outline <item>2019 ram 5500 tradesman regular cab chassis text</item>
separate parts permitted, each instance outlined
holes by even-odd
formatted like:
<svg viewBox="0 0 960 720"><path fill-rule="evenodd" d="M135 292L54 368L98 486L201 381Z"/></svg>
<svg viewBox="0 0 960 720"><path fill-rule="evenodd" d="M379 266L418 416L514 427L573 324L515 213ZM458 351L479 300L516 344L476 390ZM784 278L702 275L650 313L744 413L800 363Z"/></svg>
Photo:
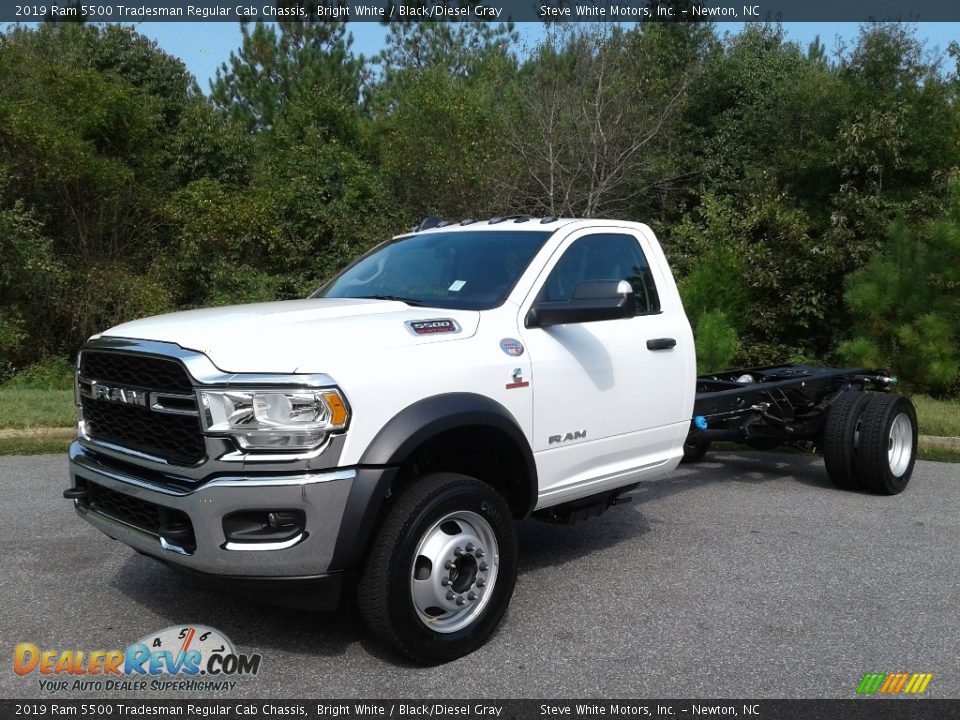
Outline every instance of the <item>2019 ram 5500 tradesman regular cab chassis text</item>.
<svg viewBox="0 0 960 720"><path fill-rule="evenodd" d="M422 664L447 661L474 650L495 630L511 599L518 567L514 520L530 516L563 523L599 514L639 482L672 472L683 459L696 460L716 438L767 448L801 440L823 449L830 477L840 486L895 495L906 486L913 468L918 434L910 400L884 392L894 381L879 370L829 370L793 365L745 369L697 379L692 333L664 254L650 227L630 222L512 217L457 224L432 220L371 250L308 299L194 310L125 323L90 339L77 360L78 439L70 449L71 486L65 492L83 518L109 536L175 567L271 587L278 598L307 582L315 591L316 607L335 605L348 587L370 630Z"/></svg>

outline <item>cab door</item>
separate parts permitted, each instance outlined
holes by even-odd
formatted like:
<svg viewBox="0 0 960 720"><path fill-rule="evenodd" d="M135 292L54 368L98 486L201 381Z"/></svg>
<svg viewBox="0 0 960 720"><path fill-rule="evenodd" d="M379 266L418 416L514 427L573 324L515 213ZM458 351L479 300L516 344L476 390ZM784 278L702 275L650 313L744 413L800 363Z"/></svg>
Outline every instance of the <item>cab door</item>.
<svg viewBox="0 0 960 720"><path fill-rule="evenodd" d="M658 246L639 231L601 228L581 230L568 237L550 260L521 309L520 330L532 364L534 453L539 473L539 507L586 495L584 485L597 492L619 487L675 467L689 423L694 383L692 336L672 280L661 275L658 267L666 265ZM632 317L543 327L530 326L529 311L539 301L561 302L570 300L579 282L626 280L632 287L637 312Z"/></svg>

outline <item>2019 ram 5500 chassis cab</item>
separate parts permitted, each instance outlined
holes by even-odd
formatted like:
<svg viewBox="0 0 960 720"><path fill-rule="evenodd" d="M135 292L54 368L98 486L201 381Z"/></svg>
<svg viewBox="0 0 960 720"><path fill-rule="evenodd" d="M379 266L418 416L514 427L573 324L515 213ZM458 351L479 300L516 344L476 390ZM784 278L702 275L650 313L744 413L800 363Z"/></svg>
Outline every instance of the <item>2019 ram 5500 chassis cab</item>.
<svg viewBox="0 0 960 720"><path fill-rule="evenodd" d="M494 631L510 601L518 569L514 520L530 515L561 522L600 513L634 484L672 471L685 455L694 459L717 436L766 446L805 438L825 447L830 474L840 484L897 493L911 476L916 444L916 420L908 400L862 389L884 389L890 378L872 371L828 371L792 366L753 369L697 380L692 333L663 252L647 225L617 221L507 218L481 222L429 223L376 247L307 299L196 310L124 323L90 339L77 358L78 439L70 449L70 497L83 518L112 538L177 567L266 586L280 599L292 584L312 583L320 606L338 603L345 576L369 629L420 663L444 662L474 650Z"/></svg>

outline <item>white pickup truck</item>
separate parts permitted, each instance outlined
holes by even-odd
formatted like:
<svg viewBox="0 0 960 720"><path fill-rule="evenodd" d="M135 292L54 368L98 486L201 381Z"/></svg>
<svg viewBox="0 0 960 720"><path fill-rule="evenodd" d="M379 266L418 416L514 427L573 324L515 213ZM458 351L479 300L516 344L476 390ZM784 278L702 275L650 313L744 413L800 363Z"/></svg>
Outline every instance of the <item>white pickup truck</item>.
<svg viewBox="0 0 960 720"><path fill-rule="evenodd" d="M441 663L471 652L493 633L511 600L517 573L516 520L531 516L566 523L599 514L638 483L670 473L685 458L695 461L716 438L766 448L795 443L824 450L829 476L840 486L894 495L907 485L916 456L916 417L909 399L885 391L896 381L881 371L784 365L696 377L694 340L673 278L655 234L644 224L615 221L509 217L454 223L433 218L367 253L307 299L195 310L124 323L90 339L77 356L78 439L70 449L70 486L65 492L83 518L112 538L171 565L253 586L274 602L308 599L316 609L356 603L369 629L418 663Z"/></svg>

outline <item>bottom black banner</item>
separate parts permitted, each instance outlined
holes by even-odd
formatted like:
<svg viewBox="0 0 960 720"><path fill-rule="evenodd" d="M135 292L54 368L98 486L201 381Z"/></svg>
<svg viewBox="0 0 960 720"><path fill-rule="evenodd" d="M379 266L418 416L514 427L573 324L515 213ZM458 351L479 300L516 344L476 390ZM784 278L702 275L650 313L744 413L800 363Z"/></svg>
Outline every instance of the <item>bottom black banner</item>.
<svg viewBox="0 0 960 720"><path fill-rule="evenodd" d="M0 718L38 718L84 717L93 719L170 717L275 720L301 718L312 720L385 718L459 720L570 718L652 718L656 719L713 717L779 720L880 720L906 718L921 720L960 717L960 700L946 699L766 700L741 699L699 700L415 700L122 700L100 701L72 700L0 700Z"/></svg>

